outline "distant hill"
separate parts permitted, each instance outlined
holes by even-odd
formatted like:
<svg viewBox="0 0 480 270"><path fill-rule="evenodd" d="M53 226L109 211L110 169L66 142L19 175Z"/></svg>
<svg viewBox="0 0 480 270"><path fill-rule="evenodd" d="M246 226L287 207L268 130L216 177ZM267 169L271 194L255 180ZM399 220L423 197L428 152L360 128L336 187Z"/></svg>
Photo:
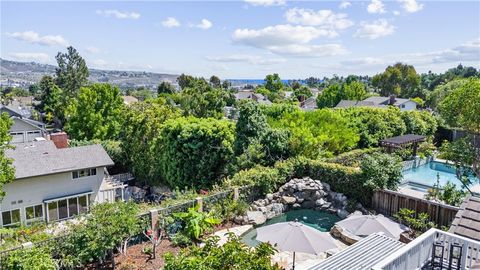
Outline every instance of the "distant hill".
<svg viewBox="0 0 480 270"><path fill-rule="evenodd" d="M161 81L169 81L172 83L176 83L176 79L179 75L169 74L165 74L137 71L102 70L96 69L90 69L90 73L89 80L92 82L107 82L111 84L116 85L123 89L132 88L143 87L151 89L155 89ZM3 85L20 87L24 88L28 88L29 85L39 82L44 75L54 75L56 67L52 65L35 63L36 62L21 62L6 60L0 58L0 84Z"/></svg>

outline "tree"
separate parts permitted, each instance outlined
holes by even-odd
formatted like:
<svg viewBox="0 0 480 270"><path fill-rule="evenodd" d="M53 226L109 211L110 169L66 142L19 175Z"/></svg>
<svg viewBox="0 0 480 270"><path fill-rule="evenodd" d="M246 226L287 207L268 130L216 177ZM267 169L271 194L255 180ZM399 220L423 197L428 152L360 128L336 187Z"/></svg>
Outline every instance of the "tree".
<svg viewBox="0 0 480 270"><path fill-rule="evenodd" d="M157 93L158 95L163 94L171 94L175 93L175 88L168 82L164 81L158 86L157 91Z"/></svg>
<svg viewBox="0 0 480 270"><path fill-rule="evenodd" d="M354 80L351 81L346 83L342 85L341 98L341 99L348 100L361 100L365 99L367 95L366 88L364 84L358 81Z"/></svg>
<svg viewBox="0 0 480 270"><path fill-rule="evenodd" d="M408 98L412 97L420 97L425 98L422 94L418 92L420 84L420 77L417 73L414 67L410 65L400 63L396 63L396 64L392 66L388 66L384 72L376 75L372 78L372 83L375 88L379 89L382 96L388 96L393 94L398 95L402 97Z"/></svg>
<svg viewBox="0 0 480 270"><path fill-rule="evenodd" d="M258 104L252 101L248 101L240 105L239 110L239 116L238 120L236 124L235 150L235 154L238 155L242 154L247 147L251 143L255 140L259 140L264 137L267 133L269 128L265 115L262 113Z"/></svg>
<svg viewBox="0 0 480 270"><path fill-rule="evenodd" d="M14 180L15 176L15 170L12 164L12 160L6 157L5 154L6 149L10 148L9 143L11 139L9 132L10 127L13 123L13 122L6 113L0 113L0 203L5 194L3 190L3 186L9 183Z"/></svg>
<svg viewBox="0 0 480 270"><path fill-rule="evenodd" d="M209 188L214 184L224 177L226 173L226 167L231 160L233 153L234 130L232 122L224 120L218 120L210 118L202 118L188 117L167 120L163 126L159 137L156 138L155 149L159 173L170 187L181 187Z"/></svg>
<svg viewBox="0 0 480 270"><path fill-rule="evenodd" d="M203 80L198 80L193 86L184 88L180 96L180 104L186 116L207 117L219 118L223 117L223 110L226 105L230 95L227 91L219 88L213 88Z"/></svg>
<svg viewBox="0 0 480 270"><path fill-rule="evenodd" d="M318 84L322 81L318 78L312 77L308 77L310 78L305 79L305 83L310 87L313 88L318 86Z"/></svg>
<svg viewBox="0 0 480 270"><path fill-rule="evenodd" d="M56 69L56 83L64 92L65 100L76 97L79 92L81 87L86 85L88 81L89 71L85 61L80 55L74 47L69 46L66 53L59 52L56 57L57 62L58 66Z"/></svg>
<svg viewBox="0 0 480 270"><path fill-rule="evenodd" d="M400 158L392 155L381 153L376 153L378 154L366 155L364 156L360 164L360 166L365 185L375 190L387 188L395 191L402 178L402 172L403 164Z"/></svg>
<svg viewBox="0 0 480 270"><path fill-rule="evenodd" d="M102 140L118 138L123 122L123 112L124 104L119 89L108 84L94 84L88 87L81 87L78 98L73 100L67 109L66 115L67 121L65 129L73 139L82 140L88 140L97 139Z"/></svg>
<svg viewBox="0 0 480 270"><path fill-rule="evenodd" d="M318 95L317 100L317 104L318 108L332 108L336 106L341 100L340 91L340 85L336 84L332 85L331 85L326 88Z"/></svg>
<svg viewBox="0 0 480 270"><path fill-rule="evenodd" d="M214 75L212 75L209 80L210 85L215 88L221 88L221 82L220 78Z"/></svg>
<svg viewBox="0 0 480 270"><path fill-rule="evenodd" d="M47 122L52 122L56 118L63 119L64 115L62 97L62 90L55 84L54 79L50 76L44 76L41 80L38 85L41 93L41 101L40 108L45 114Z"/></svg>
<svg viewBox="0 0 480 270"><path fill-rule="evenodd" d="M158 154L154 148L155 141L160 135L161 129L164 123L169 119L174 119L180 117L180 112L178 108L169 104L163 97L142 102L138 102L133 104L126 109L125 120L121 133L121 146L127 158L127 166L135 176L137 180L150 184L159 184L162 178L162 174L157 169L157 164L155 158Z"/></svg>
<svg viewBox="0 0 480 270"><path fill-rule="evenodd" d="M178 78L177 76L177 81L179 85L182 90L188 87L194 87L195 83L196 83L196 79L192 76L188 75L182 73Z"/></svg>
<svg viewBox="0 0 480 270"><path fill-rule="evenodd" d="M269 91L274 93L278 93L283 90L284 86L284 85L279 76L277 73L272 74L268 75L265 78L265 88Z"/></svg>
<svg viewBox="0 0 480 270"><path fill-rule="evenodd" d="M435 87L433 91L429 92L427 96L426 103L430 108L438 112L438 108L441 103L445 97L449 95L452 91L461 87L468 83L468 79L456 79L445 84L437 85L439 86Z"/></svg>
<svg viewBox="0 0 480 270"><path fill-rule="evenodd" d="M294 91L293 91L295 96L299 101L303 101L308 98L312 96L313 94L310 89L309 87L305 86L301 86L298 88L294 89Z"/></svg>

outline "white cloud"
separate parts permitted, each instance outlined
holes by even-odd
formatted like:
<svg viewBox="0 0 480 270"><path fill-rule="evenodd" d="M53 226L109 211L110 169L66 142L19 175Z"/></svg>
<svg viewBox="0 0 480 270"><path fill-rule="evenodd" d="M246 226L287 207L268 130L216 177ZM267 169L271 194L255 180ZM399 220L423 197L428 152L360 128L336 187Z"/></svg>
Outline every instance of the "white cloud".
<svg viewBox="0 0 480 270"><path fill-rule="evenodd" d="M341 64L347 66L383 66L386 64L384 60L380 58L370 57L366 57L362 58L359 58L341 61Z"/></svg>
<svg viewBox="0 0 480 270"><path fill-rule="evenodd" d="M107 65L107 61L106 61L102 59L97 59L93 61L93 65L96 67L106 67Z"/></svg>
<svg viewBox="0 0 480 270"><path fill-rule="evenodd" d="M215 62L227 63L238 62L243 62L256 65L268 65L281 63L286 61L285 59L281 58L267 58L259 56L253 55L249 55L235 54L233 55L224 56L210 57L206 57L207 60Z"/></svg>
<svg viewBox="0 0 480 270"><path fill-rule="evenodd" d="M339 6L340 9L345 9L351 6L351 3L347 1L342 1Z"/></svg>
<svg viewBox="0 0 480 270"><path fill-rule="evenodd" d="M7 33L8 36L13 38L33 44L37 44L47 46L68 46L68 42L60 35L48 35L42 36L39 34L33 31L23 31L25 32L21 32Z"/></svg>
<svg viewBox="0 0 480 270"><path fill-rule="evenodd" d="M293 45L277 46L272 46L269 48L271 52L279 54L300 57L319 57L330 56L343 55L348 53L347 49L340 44L324 44L320 45L300 44L291 44Z"/></svg>
<svg viewBox="0 0 480 270"><path fill-rule="evenodd" d="M164 27L168 28L179 27L181 25L179 21L176 18L172 17L168 17L167 19L161 22Z"/></svg>
<svg viewBox="0 0 480 270"><path fill-rule="evenodd" d="M244 1L254 6L282 6L286 4L286 0L246 0Z"/></svg>
<svg viewBox="0 0 480 270"><path fill-rule="evenodd" d="M405 11L409 13L414 13L419 11L423 9L424 5L423 4L419 4L416 0L399 0L400 3L402 3L402 6Z"/></svg>
<svg viewBox="0 0 480 270"><path fill-rule="evenodd" d="M213 23L206 19L202 19L200 23L198 24L190 24L190 27L194 27L206 30L212 27L213 25Z"/></svg>
<svg viewBox="0 0 480 270"><path fill-rule="evenodd" d="M400 14L400 12L398 11L393 11L393 13L395 16L399 16Z"/></svg>
<svg viewBox="0 0 480 270"><path fill-rule="evenodd" d="M233 34L233 40L239 43L261 48L272 46L296 44L298 43L303 44L307 43L314 39L322 36L329 37L334 37L338 34L336 32L309 26L295 26L287 24L285 25L280 25L270 26L260 29L236 29Z"/></svg>
<svg viewBox="0 0 480 270"><path fill-rule="evenodd" d="M361 23L361 26L357 31L354 36L356 37L363 38L375 39L386 36L391 35L395 32L395 28L394 26L389 24L387 20L383 19L379 19L370 23L364 22Z"/></svg>
<svg viewBox="0 0 480 270"><path fill-rule="evenodd" d="M367 7L367 11L370 13L386 13L384 5L381 0L372 0L370 4Z"/></svg>
<svg viewBox="0 0 480 270"><path fill-rule="evenodd" d="M87 52L93 54L98 53L100 52L100 48L99 50L98 48L93 46L90 46L86 48L86 50Z"/></svg>
<svg viewBox="0 0 480 270"><path fill-rule="evenodd" d="M343 13L339 13L337 14L330 10L320 10L316 11L309 9L292 8L288 10L285 14L287 21L294 24L298 24L310 26L315 26L327 29L336 30L345 29L353 25L352 21L348 19L348 15Z"/></svg>
<svg viewBox="0 0 480 270"><path fill-rule="evenodd" d="M9 56L15 60L20 61L33 61L43 63L49 62L50 58L47 54L43 53L10 53Z"/></svg>
<svg viewBox="0 0 480 270"><path fill-rule="evenodd" d="M141 15L139 13L135 12L124 11L114 10L96 10L96 13L105 17L114 17L118 19L139 19Z"/></svg>

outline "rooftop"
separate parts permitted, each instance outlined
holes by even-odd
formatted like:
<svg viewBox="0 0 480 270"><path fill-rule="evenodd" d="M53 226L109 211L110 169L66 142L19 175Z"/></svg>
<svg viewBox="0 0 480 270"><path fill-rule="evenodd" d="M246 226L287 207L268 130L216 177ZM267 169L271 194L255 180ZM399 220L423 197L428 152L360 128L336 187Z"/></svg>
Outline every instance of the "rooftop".
<svg viewBox="0 0 480 270"><path fill-rule="evenodd" d="M404 135L398 136L385 139L381 141L381 145L384 146L401 146L413 143L416 143L425 141L426 137L427 136L412 134L406 134Z"/></svg>
<svg viewBox="0 0 480 270"><path fill-rule="evenodd" d="M460 209L455 217L449 230L449 232L476 240L480 242L480 198L471 196L466 198L460 207Z"/></svg>
<svg viewBox="0 0 480 270"><path fill-rule="evenodd" d="M67 172L81 169L115 165L101 145L92 145L58 149L52 141L41 141L34 142L15 144L15 149L10 149L6 151L6 156L13 159L13 164L15 168L15 178L18 179Z"/></svg>
<svg viewBox="0 0 480 270"><path fill-rule="evenodd" d="M369 269L392 253L400 249L405 244L379 233L375 233L359 241L346 249L340 252L311 268L309 270L330 270L344 269L367 270Z"/></svg>

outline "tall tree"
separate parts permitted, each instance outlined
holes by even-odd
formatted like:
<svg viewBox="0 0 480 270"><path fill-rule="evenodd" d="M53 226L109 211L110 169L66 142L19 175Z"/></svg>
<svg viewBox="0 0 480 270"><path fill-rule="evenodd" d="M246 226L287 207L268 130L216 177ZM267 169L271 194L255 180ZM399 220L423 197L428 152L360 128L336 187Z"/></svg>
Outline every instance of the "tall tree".
<svg viewBox="0 0 480 270"><path fill-rule="evenodd" d="M381 96L387 96L393 94L408 98L418 97L425 98L424 95L419 92L420 78L415 69L412 65L409 65L400 63L396 63L396 64L392 66L388 66L384 72L376 75L372 78L372 83L375 88L379 89Z"/></svg>
<svg viewBox="0 0 480 270"><path fill-rule="evenodd" d="M175 87L168 82L164 81L158 86L157 91L157 93L158 95L163 94L173 94L175 91Z"/></svg>
<svg viewBox="0 0 480 270"><path fill-rule="evenodd" d="M59 87L63 90L66 99L76 97L81 87L86 85L88 81L89 71L85 61L80 55L74 47L69 46L66 53L59 52L56 57L57 62L58 66L56 69L56 82Z"/></svg>
<svg viewBox="0 0 480 270"><path fill-rule="evenodd" d="M182 90L188 87L194 87L196 82L195 83L196 79L192 76L188 75L182 73L178 78L177 76L177 81L179 85Z"/></svg>
<svg viewBox="0 0 480 270"><path fill-rule="evenodd" d="M73 100L67 109L66 115L67 121L65 129L73 139L85 140L100 139L98 140L115 139L118 137L123 121L123 112L124 104L119 89L108 84L94 84L88 87L82 87L77 98Z"/></svg>
<svg viewBox="0 0 480 270"><path fill-rule="evenodd" d="M206 117L221 118L223 115L223 109L226 105L229 98L229 93L219 88L214 88L207 83L203 80L197 80L192 87L187 87L183 89L181 94L180 101L180 105L184 111L185 115L190 115L198 117Z"/></svg>
<svg viewBox="0 0 480 270"><path fill-rule="evenodd" d="M62 99L62 90L55 84L54 79L50 76L44 76L41 80L38 85L41 93L41 101L40 108L45 114L46 118L48 122L53 122L54 118L58 118L63 119L64 115Z"/></svg>
<svg viewBox="0 0 480 270"><path fill-rule="evenodd" d="M265 116L261 111L258 104L252 101L248 101L240 105L239 112L239 118L236 125L236 138L234 148L236 154L238 155L242 154L251 142L255 140L259 140L267 134L269 127L267 120Z"/></svg>
<svg viewBox="0 0 480 270"><path fill-rule="evenodd" d="M9 118L8 114L4 113L0 115L0 203L5 195L3 188L4 185L14 180L15 170L12 164L12 160L5 156L5 150L9 148L9 143L11 139L9 132L10 127L13 121Z"/></svg>
<svg viewBox="0 0 480 270"><path fill-rule="evenodd" d="M271 92L276 93L277 93L283 90L284 86L283 81L282 83L281 79L277 73L273 73L275 74L270 74L266 76L265 81L265 88Z"/></svg>
<svg viewBox="0 0 480 270"><path fill-rule="evenodd" d="M219 77L214 75L212 75L209 80L210 83L212 87L216 88L220 88L221 86L221 81Z"/></svg>

